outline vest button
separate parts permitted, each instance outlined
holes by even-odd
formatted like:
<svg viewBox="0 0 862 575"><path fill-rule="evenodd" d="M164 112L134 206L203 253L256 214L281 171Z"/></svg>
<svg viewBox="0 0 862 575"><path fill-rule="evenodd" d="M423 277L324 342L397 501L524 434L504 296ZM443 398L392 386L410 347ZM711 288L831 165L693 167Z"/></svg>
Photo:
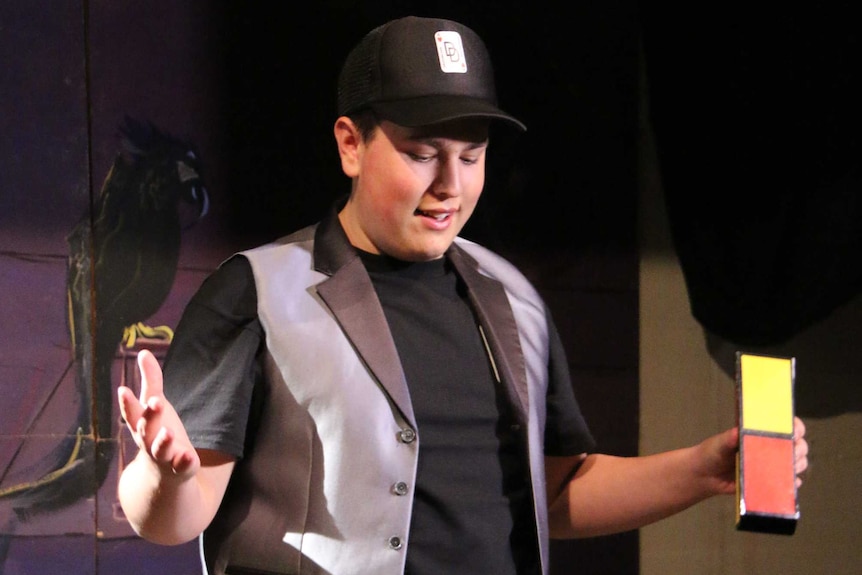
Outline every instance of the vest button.
<svg viewBox="0 0 862 575"><path fill-rule="evenodd" d="M412 443L416 439L416 435L414 431L409 428L405 428L400 431L398 435L401 442L407 444Z"/></svg>
<svg viewBox="0 0 862 575"><path fill-rule="evenodd" d="M396 482L392 487L393 493L399 496L403 496L407 494L409 490L407 484L404 482Z"/></svg>
<svg viewBox="0 0 862 575"><path fill-rule="evenodd" d="M403 547L403 543L400 537L394 536L389 538L388 542L389 548L395 550L399 550Z"/></svg>

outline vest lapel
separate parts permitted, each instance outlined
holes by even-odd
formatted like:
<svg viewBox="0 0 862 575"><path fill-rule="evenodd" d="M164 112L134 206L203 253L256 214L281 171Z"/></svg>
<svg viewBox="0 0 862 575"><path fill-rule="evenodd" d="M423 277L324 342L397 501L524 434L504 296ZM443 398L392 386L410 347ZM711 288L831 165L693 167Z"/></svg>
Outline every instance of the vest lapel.
<svg viewBox="0 0 862 575"><path fill-rule="evenodd" d="M392 337L382 309L370 279L360 259L355 256L328 279L317 286L317 292L330 309L337 321L363 361L408 422L415 427L415 421L406 381Z"/></svg>
<svg viewBox="0 0 862 575"><path fill-rule="evenodd" d="M520 423L526 426L529 401L526 367L521 347L518 329L507 295L499 282L479 273L476 261L454 244L447 254L461 277L467 286L470 302L476 312L492 353L492 357Z"/></svg>

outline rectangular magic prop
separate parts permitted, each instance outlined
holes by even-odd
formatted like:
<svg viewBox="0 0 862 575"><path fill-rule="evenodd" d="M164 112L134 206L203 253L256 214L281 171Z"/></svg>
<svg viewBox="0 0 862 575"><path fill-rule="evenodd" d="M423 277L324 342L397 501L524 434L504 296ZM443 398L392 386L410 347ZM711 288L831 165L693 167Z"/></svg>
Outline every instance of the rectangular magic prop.
<svg viewBox="0 0 862 575"><path fill-rule="evenodd" d="M737 497L736 526L738 530L791 535L800 516L797 497L793 439L795 359L737 352L736 376L739 435L739 451L737 457Z"/></svg>

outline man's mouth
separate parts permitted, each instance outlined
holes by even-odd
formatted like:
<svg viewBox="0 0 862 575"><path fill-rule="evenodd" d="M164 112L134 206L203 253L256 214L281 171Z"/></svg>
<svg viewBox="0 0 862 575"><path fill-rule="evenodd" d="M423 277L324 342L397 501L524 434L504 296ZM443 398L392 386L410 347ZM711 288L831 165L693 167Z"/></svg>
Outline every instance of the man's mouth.
<svg viewBox="0 0 862 575"><path fill-rule="evenodd" d="M447 219L451 214L451 212L429 212L418 209L413 212L417 215L434 219L437 221L441 222Z"/></svg>

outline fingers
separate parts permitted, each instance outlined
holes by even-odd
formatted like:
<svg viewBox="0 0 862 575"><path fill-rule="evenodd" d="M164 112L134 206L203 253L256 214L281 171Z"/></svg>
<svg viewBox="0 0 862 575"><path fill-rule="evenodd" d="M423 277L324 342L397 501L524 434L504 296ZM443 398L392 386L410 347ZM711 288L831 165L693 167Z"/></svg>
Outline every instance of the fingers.
<svg viewBox="0 0 862 575"><path fill-rule="evenodd" d="M118 387L118 401L120 412L130 431L134 432L143 410L143 408L134 394L132 390L124 386Z"/></svg>
<svg viewBox="0 0 862 575"><path fill-rule="evenodd" d="M804 439L798 439L794 441L794 453L795 469L797 474L804 472L808 466L808 457L809 447L807 441Z"/></svg>
<svg viewBox="0 0 862 575"><path fill-rule="evenodd" d="M141 377L141 388L140 397L136 398L130 389L121 386L118 391L121 412L139 448L163 469L169 468L174 475L189 476L194 474L200 465L199 456L188 440L181 422L173 408L163 394L163 377L159 362L149 350L141 350L138 355L137 359Z"/></svg>
<svg viewBox="0 0 862 575"><path fill-rule="evenodd" d="M152 457L156 462L170 466L174 475L179 476L187 476L195 473L199 467L199 457L193 448L183 449L176 445L175 436L171 430L163 427L158 432L151 446L150 451Z"/></svg>
<svg viewBox="0 0 862 575"><path fill-rule="evenodd" d="M195 473L199 466L199 458L195 451L187 451L179 454L173 458L171 464L172 468L177 475L183 475Z"/></svg>
<svg viewBox="0 0 862 575"><path fill-rule="evenodd" d="M140 449L151 452L153 442L155 438L154 431L162 428L161 417L163 409L163 400L159 397L151 397L144 403L138 399L130 388L121 385L118 389L118 401L121 414L135 442Z"/></svg>
<svg viewBox="0 0 862 575"><path fill-rule="evenodd" d="M808 469L808 456L809 448L807 440L805 438L806 428L803 421L799 417L794 417L794 463L795 471L797 476L796 481L797 489L802 483L802 478L798 476Z"/></svg>
<svg viewBox="0 0 862 575"><path fill-rule="evenodd" d="M732 427L725 432L724 439L725 448L734 452L738 451L739 443L739 427Z"/></svg>
<svg viewBox="0 0 862 575"><path fill-rule="evenodd" d="M158 431L150 447L150 452L153 458L157 461L166 462L170 457L170 450L173 440L173 433L166 428L162 427Z"/></svg>
<svg viewBox="0 0 862 575"><path fill-rule="evenodd" d="M794 429L793 433L794 435L794 439L799 439L803 438L806 432L806 427L803 421L796 415L794 418Z"/></svg>
<svg viewBox="0 0 862 575"><path fill-rule="evenodd" d="M139 420L151 397L161 396L163 392L161 367L155 357L149 350L143 350L137 355L137 360L142 382L140 398L135 398L132 390L124 386L118 387L118 401L121 414L128 425L131 431L135 431Z"/></svg>
<svg viewBox="0 0 862 575"><path fill-rule="evenodd" d="M138 366L141 374L141 403L146 403L150 397L163 395L163 383L161 367L153 354L148 350L141 350L137 357Z"/></svg>

